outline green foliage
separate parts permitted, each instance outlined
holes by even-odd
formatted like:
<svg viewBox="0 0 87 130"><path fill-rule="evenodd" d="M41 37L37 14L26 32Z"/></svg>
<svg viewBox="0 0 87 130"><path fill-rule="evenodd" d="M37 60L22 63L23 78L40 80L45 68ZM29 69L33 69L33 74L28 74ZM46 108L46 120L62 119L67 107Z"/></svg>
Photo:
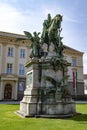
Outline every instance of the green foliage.
<svg viewBox="0 0 87 130"><path fill-rule="evenodd" d="M35 129L40 130L74 130L72 129L77 130L86 130L87 128L87 104L78 104L76 105L77 109L77 112L83 113L81 115L77 115L73 117L65 119L66 118L62 119L53 119L37 118L22 118L15 114L14 112L19 109L19 105L0 104L0 130L37 130Z"/></svg>

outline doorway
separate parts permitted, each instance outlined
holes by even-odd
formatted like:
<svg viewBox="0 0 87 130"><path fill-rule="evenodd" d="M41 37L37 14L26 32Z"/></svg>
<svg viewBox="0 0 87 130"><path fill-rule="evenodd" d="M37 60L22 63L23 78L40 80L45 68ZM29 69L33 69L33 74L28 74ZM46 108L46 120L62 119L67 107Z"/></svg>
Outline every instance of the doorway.
<svg viewBox="0 0 87 130"><path fill-rule="evenodd" d="M4 91L4 99L7 100L11 100L12 98L12 88L11 84L6 84Z"/></svg>

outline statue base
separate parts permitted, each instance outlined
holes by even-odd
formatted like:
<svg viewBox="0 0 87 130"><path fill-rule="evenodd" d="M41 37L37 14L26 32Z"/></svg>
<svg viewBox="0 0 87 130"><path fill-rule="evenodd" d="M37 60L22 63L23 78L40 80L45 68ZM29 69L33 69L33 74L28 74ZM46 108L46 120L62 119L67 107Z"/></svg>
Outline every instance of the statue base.
<svg viewBox="0 0 87 130"><path fill-rule="evenodd" d="M24 117L37 117L52 118L59 118L70 117L76 114L76 109L75 105L76 106L74 101L66 102L60 101L58 101L54 103L44 103L44 104L40 102L39 103L25 102L20 102L20 111L17 111L18 114Z"/></svg>
<svg viewBox="0 0 87 130"><path fill-rule="evenodd" d="M68 117L73 115L76 114L76 106L74 101L72 101L71 97L67 97L63 99L62 98L62 94L60 93L58 93L51 89L50 90L50 85L49 82L44 82L43 78L41 78L41 82L39 82L41 76L40 73L40 66L42 70L42 77L46 74L47 76L51 76L50 75L56 78L62 78L62 71L60 70L56 72L52 70L54 69L51 67L49 67L48 69L49 64L45 64L48 65L48 66L45 66L42 62L38 62L37 58L36 60L31 61L26 65L28 70L27 71L27 77L26 90L24 92L24 96L21 102L20 103L20 110L16 112L23 117L53 117L51 118L58 117ZM45 91L39 91L41 87ZM58 80L60 79L55 79ZM46 92L46 88L47 90Z"/></svg>

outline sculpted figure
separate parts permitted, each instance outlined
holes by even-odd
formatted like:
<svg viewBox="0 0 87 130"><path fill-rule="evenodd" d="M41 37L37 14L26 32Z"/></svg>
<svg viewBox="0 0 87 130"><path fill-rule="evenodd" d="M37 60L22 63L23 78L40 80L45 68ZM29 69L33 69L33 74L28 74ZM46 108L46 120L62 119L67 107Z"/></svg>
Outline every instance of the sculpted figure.
<svg viewBox="0 0 87 130"><path fill-rule="evenodd" d="M43 25L43 29L41 37L41 41L43 45L45 42L48 46L49 49L49 43L50 45L49 41L48 30L51 24L52 19L51 21L51 16L52 15L48 14L48 17L45 21L44 19Z"/></svg>
<svg viewBox="0 0 87 130"><path fill-rule="evenodd" d="M52 42L54 45L56 53L62 53L58 51L59 48L61 52L63 50L61 48L62 46L60 45L62 45L61 42L60 34L62 29L61 28L62 16L60 14L56 15L53 19L51 19L51 15L49 13L48 16L47 20L44 20L43 27L43 31L41 36L41 40L42 44L46 43L48 46L48 52L49 50L49 46ZM61 46L60 48L59 46L60 46Z"/></svg>
<svg viewBox="0 0 87 130"><path fill-rule="evenodd" d="M31 40L32 43L31 44L32 52L31 50L30 58L35 57L36 57L40 58L41 54L41 48L40 43L40 39L39 34L41 33L34 32L32 37L32 34L26 31L24 31L25 34L29 40Z"/></svg>

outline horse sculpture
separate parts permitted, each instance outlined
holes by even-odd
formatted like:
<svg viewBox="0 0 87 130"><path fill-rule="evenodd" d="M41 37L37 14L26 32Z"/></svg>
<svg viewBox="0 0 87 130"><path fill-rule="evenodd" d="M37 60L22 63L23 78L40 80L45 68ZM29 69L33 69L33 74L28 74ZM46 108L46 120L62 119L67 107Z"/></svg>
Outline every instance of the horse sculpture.
<svg viewBox="0 0 87 130"><path fill-rule="evenodd" d="M58 44L60 41L60 36L61 28L62 16L58 14L59 15L56 15L52 20L50 14L48 14L48 20L44 20L43 26L43 30L41 38L43 43L46 43L48 45L48 49L49 51L49 46L51 42L54 44L56 51L58 48Z"/></svg>
<svg viewBox="0 0 87 130"><path fill-rule="evenodd" d="M53 41L57 39L60 32L61 23L62 19L62 16L60 15L56 15L52 21L52 22L49 28L48 29L48 33L50 43L51 42L55 42Z"/></svg>

